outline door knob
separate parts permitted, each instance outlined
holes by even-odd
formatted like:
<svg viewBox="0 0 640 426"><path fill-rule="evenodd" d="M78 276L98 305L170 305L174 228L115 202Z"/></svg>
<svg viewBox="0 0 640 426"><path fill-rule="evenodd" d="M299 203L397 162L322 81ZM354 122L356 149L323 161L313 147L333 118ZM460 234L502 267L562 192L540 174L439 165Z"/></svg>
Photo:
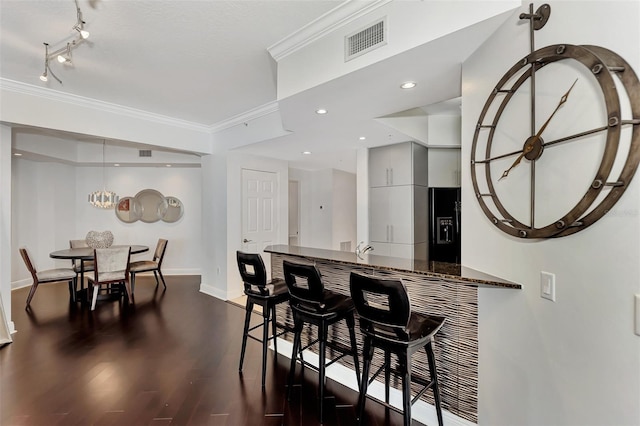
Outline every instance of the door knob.
<svg viewBox="0 0 640 426"><path fill-rule="evenodd" d="M249 240L245 238L243 241L243 243L254 242L251 240Z"/></svg>

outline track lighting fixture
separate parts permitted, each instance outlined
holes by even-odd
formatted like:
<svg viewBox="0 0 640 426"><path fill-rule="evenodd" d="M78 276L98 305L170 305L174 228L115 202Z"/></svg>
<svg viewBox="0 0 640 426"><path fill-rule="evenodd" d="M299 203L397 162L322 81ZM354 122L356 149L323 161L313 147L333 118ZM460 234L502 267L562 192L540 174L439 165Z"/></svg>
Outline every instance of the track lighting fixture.
<svg viewBox="0 0 640 426"><path fill-rule="evenodd" d="M45 65L43 74L40 76L40 80L44 82L48 82L48 73L51 73L51 77L52 76L61 84L63 83L62 82L53 72L50 68L49 63L49 58L50 56L48 52L48 47L49 47L48 43L44 43L45 47Z"/></svg>
<svg viewBox="0 0 640 426"><path fill-rule="evenodd" d="M76 48L78 45L89 37L89 32L84 29L85 22L83 18L82 12L79 6L78 0L74 0L76 5L77 19L76 24L71 28L78 33L77 38L70 42L67 42L65 46L49 53L49 44L45 42L45 66L44 71L40 78L43 82L48 82L48 74L52 75L61 85L62 82L53 72L50 67L50 61L55 57L60 64L72 65L71 54L71 50Z"/></svg>

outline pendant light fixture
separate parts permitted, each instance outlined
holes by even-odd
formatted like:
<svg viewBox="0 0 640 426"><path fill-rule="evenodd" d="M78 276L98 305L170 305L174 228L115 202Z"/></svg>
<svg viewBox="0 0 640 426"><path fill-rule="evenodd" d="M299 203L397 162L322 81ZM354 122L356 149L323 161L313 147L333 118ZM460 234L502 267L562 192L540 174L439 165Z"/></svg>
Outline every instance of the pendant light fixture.
<svg viewBox="0 0 640 426"><path fill-rule="evenodd" d="M106 209L110 209L114 208L118 204L119 198L115 192L106 190L105 152L106 141L103 140L102 168L103 174L103 190L93 192L89 194L88 199L89 203L96 207Z"/></svg>

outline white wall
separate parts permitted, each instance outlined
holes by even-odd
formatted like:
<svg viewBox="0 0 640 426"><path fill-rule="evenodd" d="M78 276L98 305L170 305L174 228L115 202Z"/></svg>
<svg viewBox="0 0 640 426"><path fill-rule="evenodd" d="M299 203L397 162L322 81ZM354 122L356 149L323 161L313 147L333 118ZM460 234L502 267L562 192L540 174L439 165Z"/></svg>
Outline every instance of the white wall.
<svg viewBox="0 0 640 426"><path fill-rule="evenodd" d="M163 264L164 275L181 274L201 274L201 259L201 172L199 168L132 167L106 168L107 189L115 191L120 197L133 196L139 191L148 188L158 190L164 195L178 197L185 206L183 218L173 224L160 221L153 223L136 222L128 224L118 220L113 209L104 210L93 207L87 201L88 194L103 187L103 170L99 167L76 167L57 163L35 162L14 157L13 183L14 187L12 228L13 232L12 253L16 254L19 247L27 246L33 256L38 269L69 266L69 261L53 260L48 256L51 251L67 248L70 239L83 239L90 230L102 231L109 230L114 234L115 244L142 244L150 247L150 253L136 255L138 260L150 258L159 238L165 238L169 241ZM12 260L12 281L14 286L30 285L30 277L19 255L13 255Z"/></svg>
<svg viewBox="0 0 640 426"><path fill-rule="evenodd" d="M459 30L465 27L505 12L517 6L517 1L509 0L490 2L464 1L449 2L439 1L407 2L408 1L375 2L362 8L361 12L340 21L341 28L334 28L320 38L278 60L278 99L282 99L365 67L392 56ZM365 28L385 17L389 34L387 44L349 61L344 60L344 37ZM342 5L339 9L360 8L362 2L353 2ZM332 13L340 14L340 10Z"/></svg>
<svg viewBox="0 0 640 426"><path fill-rule="evenodd" d="M79 238L75 229L76 212L75 167L57 163L35 162L14 157L12 179L13 186L12 207L12 288L31 284L31 277L18 251L19 247L26 247L36 268L40 270L58 267L69 267L71 261L55 261L49 257L49 252L69 247L69 239Z"/></svg>
<svg viewBox="0 0 640 426"><path fill-rule="evenodd" d="M350 241L352 250L354 250L357 244L356 203L357 198L356 183L356 175L352 173L337 170L333 170L333 188L332 192L333 196L332 227L332 244L331 248L335 250L340 250L340 243Z"/></svg>
<svg viewBox="0 0 640 426"><path fill-rule="evenodd" d="M640 203L639 192L640 178L638 174L621 199L605 217L590 227L572 236L540 241L525 241L512 238L496 229L480 209L473 193L468 162L463 161L463 233L462 261L469 266L523 284L522 291L479 289L479 425L640 425L640 337L633 333L633 295L640 292ZM575 2L551 1L551 17L546 26L535 34L537 47L560 43L600 45L615 50L640 73L639 2ZM528 2L463 65L463 159L468 159L476 123L487 96L504 73L528 52L528 26L518 23L519 13L528 11ZM540 298L539 271L546 271L556 274L556 303ZM559 97L567 91L566 81L559 81L553 86L544 86L544 94ZM514 121L505 130L515 132L530 123L524 117L522 122ZM578 123L588 130L593 124L577 116Z"/></svg>
<svg viewBox="0 0 640 426"><path fill-rule="evenodd" d="M314 171L308 171L297 169L290 169L290 179L299 181L300 201L300 246L339 250L341 241L352 241L352 246L355 250L357 233L356 224L356 208L357 204L356 175L354 174L333 169L326 169Z"/></svg>

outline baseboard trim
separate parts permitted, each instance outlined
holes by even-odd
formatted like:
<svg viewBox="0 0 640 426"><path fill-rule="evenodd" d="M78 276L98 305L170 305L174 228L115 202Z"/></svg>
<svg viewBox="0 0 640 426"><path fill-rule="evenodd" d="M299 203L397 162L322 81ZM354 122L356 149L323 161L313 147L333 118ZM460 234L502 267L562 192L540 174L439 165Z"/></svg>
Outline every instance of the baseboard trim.
<svg viewBox="0 0 640 426"><path fill-rule="evenodd" d="M225 301L227 300L227 296L226 291L224 291L220 289L207 284L201 283L199 291L203 293L221 300Z"/></svg>
<svg viewBox="0 0 640 426"><path fill-rule="evenodd" d="M357 392L358 392L358 386L355 371L340 364L336 363L326 368L326 377L331 379ZM419 399L412 407L412 418L424 424L438 424L436 411L434 406ZM471 422L447 411L443 409L443 419L445 424L449 426L477 426L476 423ZM367 394L372 397L384 401L385 395L385 389L383 384L375 380L368 388ZM278 337L278 353L290 359L293 349L293 343ZM392 388L390 391L390 404L402 410L402 391ZM319 364L319 357L314 353L308 350L304 350L304 359L317 367ZM271 348L273 351L273 344Z"/></svg>

